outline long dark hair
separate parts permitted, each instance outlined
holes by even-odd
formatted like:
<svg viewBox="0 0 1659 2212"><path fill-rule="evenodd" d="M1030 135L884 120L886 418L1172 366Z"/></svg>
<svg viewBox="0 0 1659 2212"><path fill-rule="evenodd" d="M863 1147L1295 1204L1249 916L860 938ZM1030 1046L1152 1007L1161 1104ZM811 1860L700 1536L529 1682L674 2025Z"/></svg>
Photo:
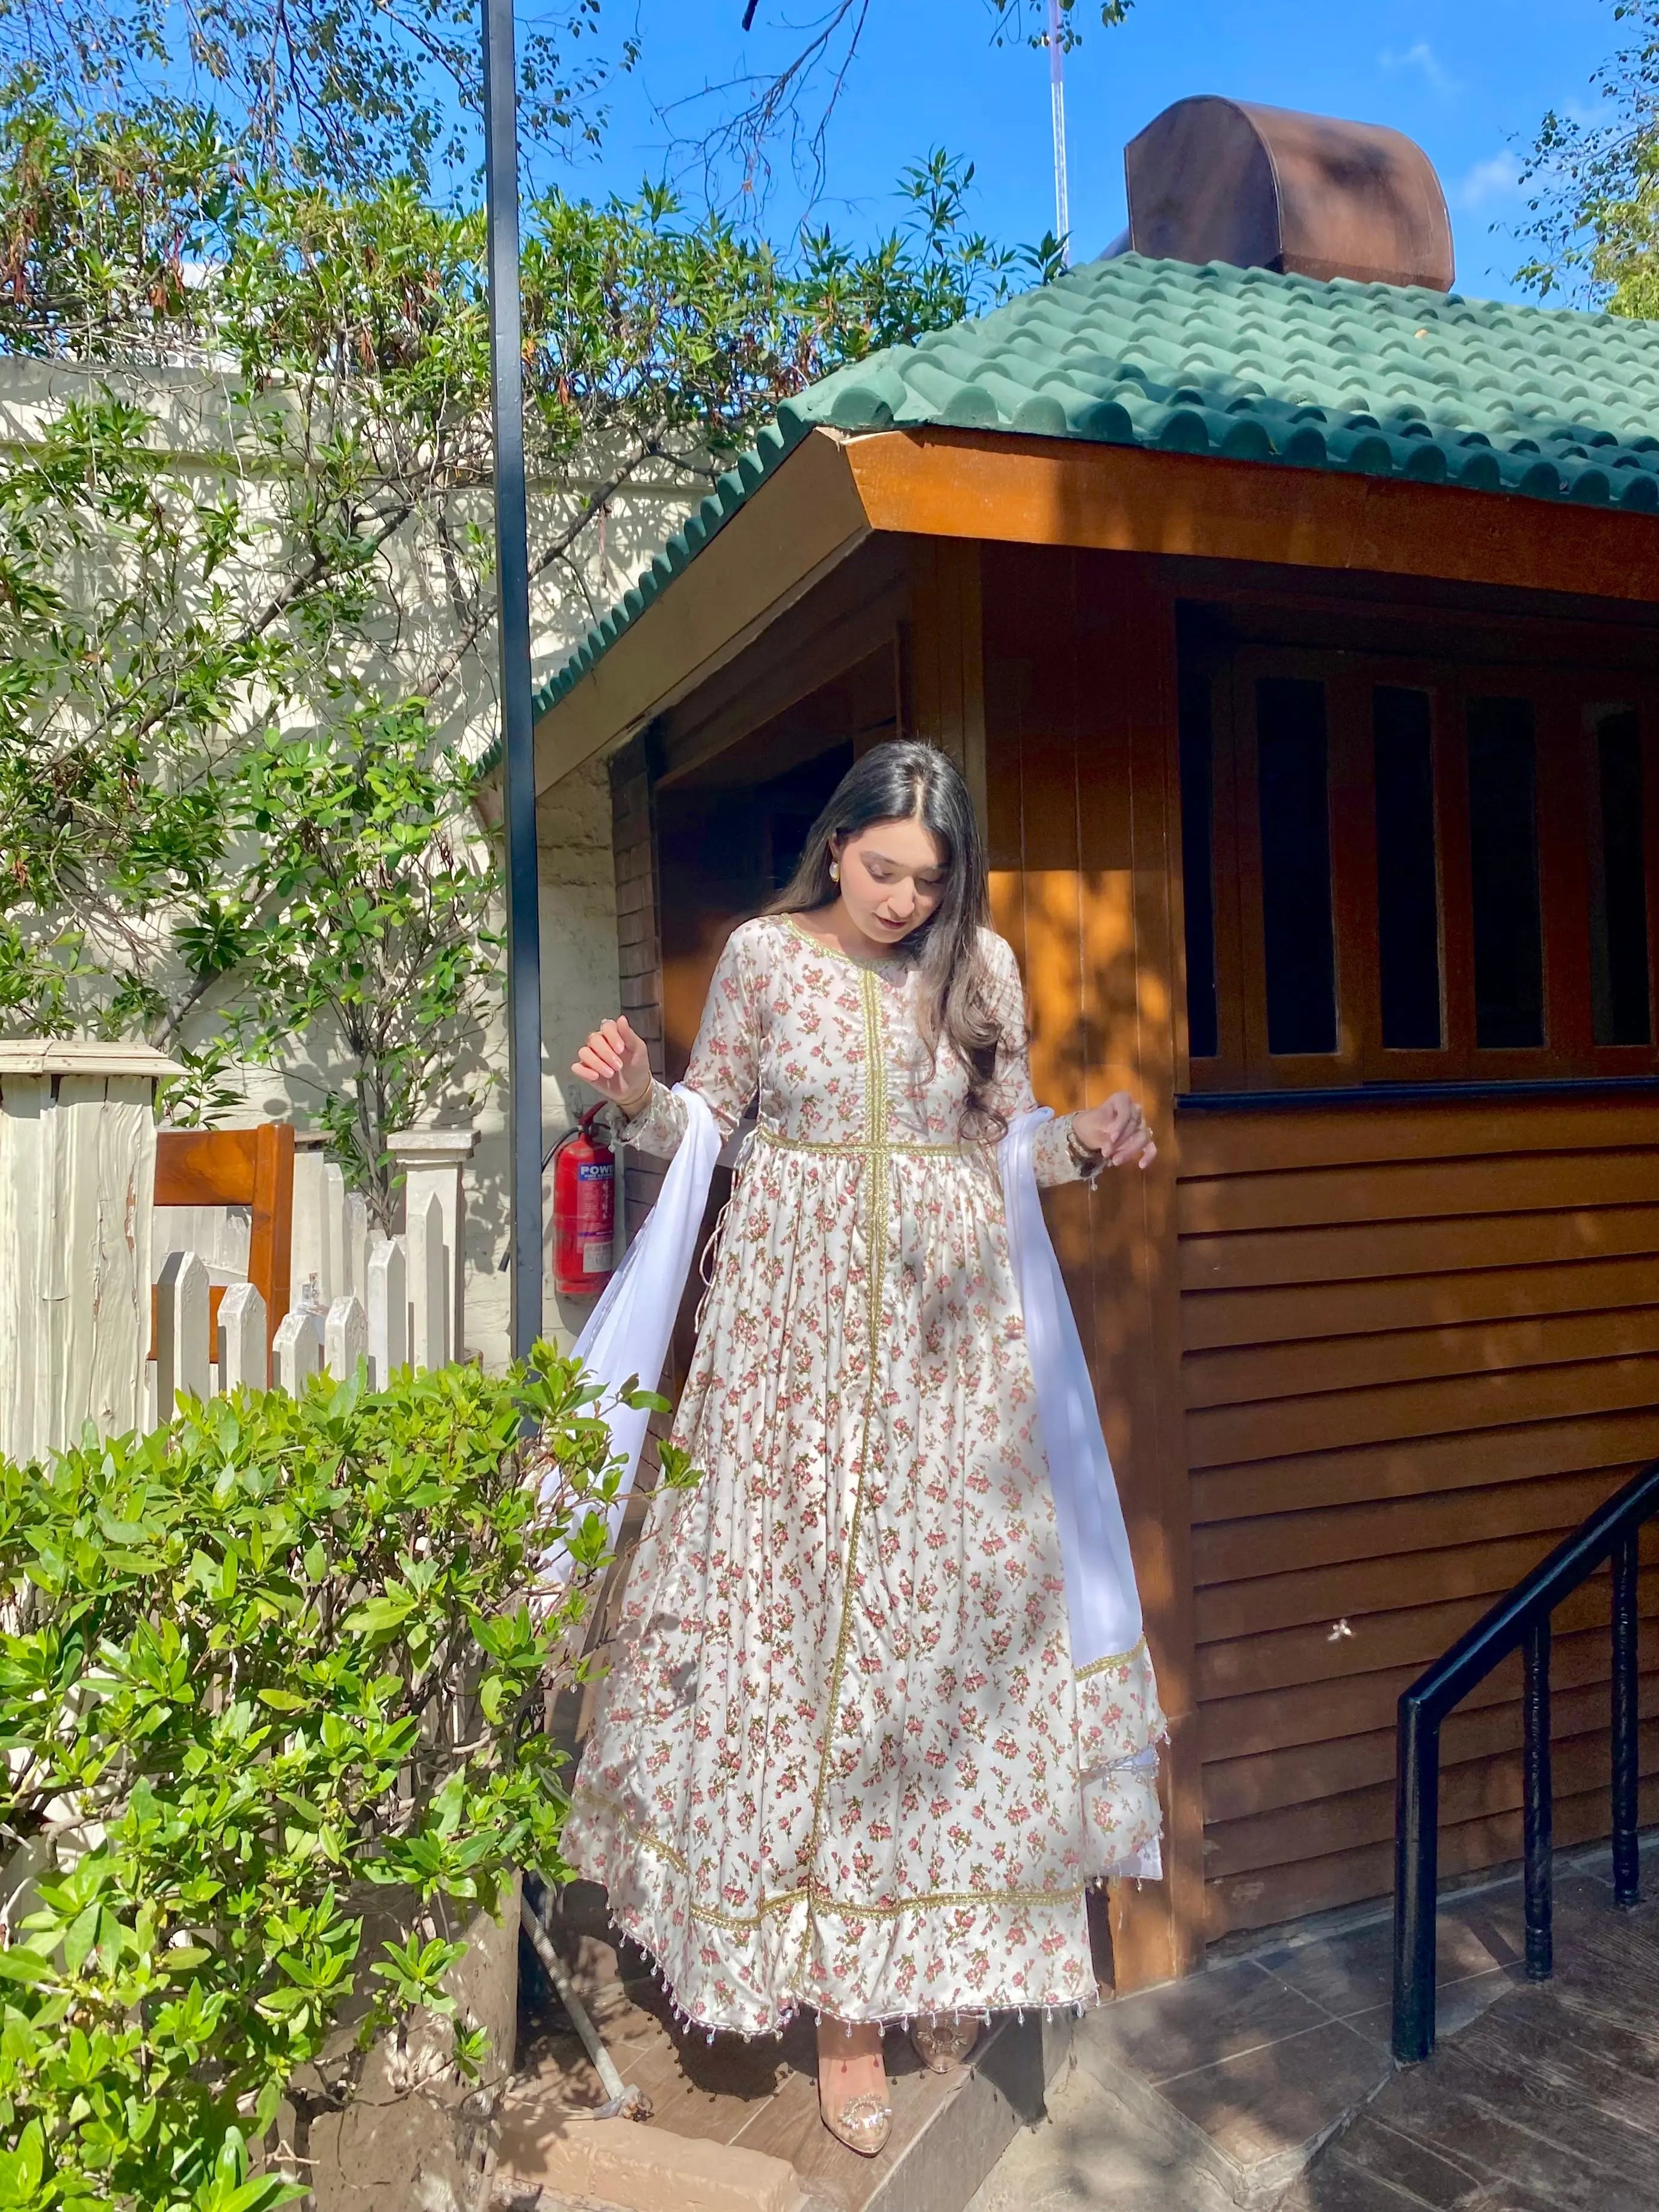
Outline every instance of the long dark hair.
<svg viewBox="0 0 1659 2212"><path fill-rule="evenodd" d="M1006 1121L985 1101L1003 1037L994 1009L992 982L979 933L990 920L987 861L973 805L960 771L947 755L927 743L902 739L876 744L849 769L811 827L793 875L767 911L776 915L808 911L833 903L839 893L830 872L834 841L844 842L883 822L913 819L929 830L943 847L946 872L943 896L932 915L902 943L921 969L920 1013L924 1036L933 1050L946 1039L969 1070L968 1125L975 1134L994 1139L1004 1133Z"/></svg>

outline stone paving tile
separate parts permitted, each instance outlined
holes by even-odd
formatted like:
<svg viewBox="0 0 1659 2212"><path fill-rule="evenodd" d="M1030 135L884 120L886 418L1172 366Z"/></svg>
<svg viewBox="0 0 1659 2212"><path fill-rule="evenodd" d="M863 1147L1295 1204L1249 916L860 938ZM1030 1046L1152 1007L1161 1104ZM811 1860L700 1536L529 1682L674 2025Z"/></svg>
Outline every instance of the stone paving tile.
<svg viewBox="0 0 1659 2212"><path fill-rule="evenodd" d="M1077 2068L1048 2097L1046 2118L1020 2131L964 2212L1233 2212L1231 2199L1218 2180L1188 2154L1156 2138L1090 2076Z"/></svg>
<svg viewBox="0 0 1659 2212"><path fill-rule="evenodd" d="M1349 2018L1392 2001L1393 1931L1391 1920L1383 1919L1333 1936L1286 1944L1255 1954L1254 1962L1335 2018ZM1497 1925L1489 1913L1472 1918L1448 1912L1441 1914L1437 1932L1437 1974L1441 1984L1458 1982L1511 1964L1519 1954L1506 1926Z"/></svg>
<svg viewBox="0 0 1659 2212"><path fill-rule="evenodd" d="M1443 1984L1437 1990L1436 2013L1437 2036L1443 2039L1456 2034L1480 2016L1486 2008L1517 1985L1522 1969L1511 1966ZM1392 2047L1392 1998L1370 2010L1350 2016L1347 2024L1386 2051Z"/></svg>
<svg viewBox="0 0 1659 2212"><path fill-rule="evenodd" d="M1327 2021L1299 2036L1255 2049L1160 2084L1159 2094L1242 2174L1293 2154L1305 2154L1377 2087L1388 2071L1388 2061L1376 2046L1343 2023Z"/></svg>
<svg viewBox="0 0 1659 2212"><path fill-rule="evenodd" d="M1105 2005L1086 2016L1076 2031L1079 2063L1123 2066L1154 2086L1326 2024L1328 2014L1252 1960L1240 1960Z"/></svg>

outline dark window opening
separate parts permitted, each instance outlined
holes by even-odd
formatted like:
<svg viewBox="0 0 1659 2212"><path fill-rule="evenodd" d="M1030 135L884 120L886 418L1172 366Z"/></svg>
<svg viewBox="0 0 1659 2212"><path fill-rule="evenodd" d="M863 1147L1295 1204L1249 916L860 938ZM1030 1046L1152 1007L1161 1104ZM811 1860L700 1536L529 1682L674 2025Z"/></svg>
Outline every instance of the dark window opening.
<svg viewBox="0 0 1659 2212"><path fill-rule="evenodd" d="M1185 677L1181 688L1179 734L1188 1049L1193 1057L1212 1057L1218 1050L1213 848L1213 749L1209 678L1201 674Z"/></svg>
<svg viewBox="0 0 1659 2212"><path fill-rule="evenodd" d="M1334 1053L1337 1038L1325 690L1320 682L1265 678L1256 684L1257 763L1268 1051L1274 1055Z"/></svg>
<svg viewBox="0 0 1659 2212"><path fill-rule="evenodd" d="M1379 685L1373 691L1379 982L1382 1042L1386 1049L1438 1050L1443 1042L1439 921L1431 703L1427 691Z"/></svg>
<svg viewBox="0 0 1659 2212"><path fill-rule="evenodd" d="M1596 730L1595 801L1600 821L1592 830L1591 969L1595 1042L1601 1045L1644 1045L1651 1041L1641 732L1637 713L1626 709L1602 715Z"/></svg>
<svg viewBox="0 0 1659 2212"><path fill-rule="evenodd" d="M1536 764L1533 708L1529 700L1514 698L1474 698L1468 701L1467 729L1476 1046L1483 1049L1535 1048L1544 1044L1543 973L1536 812Z"/></svg>
<svg viewBox="0 0 1659 2212"><path fill-rule="evenodd" d="M763 875L769 897L781 891L793 874L815 822L856 757L851 741L830 747L805 763L758 788L755 795L762 822Z"/></svg>

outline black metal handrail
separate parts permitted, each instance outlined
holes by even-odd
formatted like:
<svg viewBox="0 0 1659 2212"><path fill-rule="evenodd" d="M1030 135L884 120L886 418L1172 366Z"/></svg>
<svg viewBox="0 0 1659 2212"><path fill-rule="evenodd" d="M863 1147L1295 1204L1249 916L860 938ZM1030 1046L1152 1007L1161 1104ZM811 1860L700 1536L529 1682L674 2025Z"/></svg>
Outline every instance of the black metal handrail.
<svg viewBox="0 0 1659 2212"><path fill-rule="evenodd" d="M1396 1796L1393 2051L1402 2063L1426 2059L1434 2045L1441 1723L1463 1698L1517 1647L1523 1654L1525 1954L1528 1978L1547 1980L1553 1971L1552 1882L1553 1818L1550 1706L1551 1617L1556 1607L1612 1559L1612 1804L1614 1903L1626 1910L1638 1903L1638 1551L1641 1527L1659 1512L1659 1460L1635 1476L1469 1630L1399 1700Z"/></svg>

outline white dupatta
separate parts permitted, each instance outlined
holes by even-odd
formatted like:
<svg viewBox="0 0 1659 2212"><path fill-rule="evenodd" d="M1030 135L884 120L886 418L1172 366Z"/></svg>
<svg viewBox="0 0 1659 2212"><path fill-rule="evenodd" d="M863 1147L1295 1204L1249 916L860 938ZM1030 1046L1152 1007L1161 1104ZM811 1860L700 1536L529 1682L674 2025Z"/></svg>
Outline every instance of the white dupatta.
<svg viewBox="0 0 1659 2212"><path fill-rule="evenodd" d="M1123 1518L1079 1332L1042 1215L1032 1158L1034 1133L1049 1111L1040 1108L1018 1116L999 1147L1011 1259L1023 1313L1060 1536L1074 1667L1128 1653L1141 1638L1141 1614ZM576 1353L608 1399L633 1378L646 1390L656 1389L696 1248L721 1140L710 1109L695 1091L678 1085L688 1122L653 1212L605 1291L575 1346ZM610 1540L615 1541L648 1425L647 1413L619 1407L608 1417L614 1448L625 1467L610 1518Z"/></svg>
<svg viewBox="0 0 1659 2212"><path fill-rule="evenodd" d="M600 1384L606 1401L634 1378L647 1391L656 1391L696 1243L721 1139L711 1110L697 1091L675 1085L686 1113L686 1126L651 1214L607 1285L575 1346L575 1356ZM613 1449L624 1462L622 1480L609 1516L609 1539L614 1547L651 1418L647 1410L615 1407L607 1415Z"/></svg>
<svg viewBox="0 0 1659 2212"><path fill-rule="evenodd" d="M1133 1650L1142 1637L1142 1616L1123 1516L1080 1337L1042 1213L1033 1162L1033 1139L1050 1109L1036 1108L1016 1117L998 1149L1011 1261L1019 1296L1060 1543L1073 1663L1077 1670Z"/></svg>

